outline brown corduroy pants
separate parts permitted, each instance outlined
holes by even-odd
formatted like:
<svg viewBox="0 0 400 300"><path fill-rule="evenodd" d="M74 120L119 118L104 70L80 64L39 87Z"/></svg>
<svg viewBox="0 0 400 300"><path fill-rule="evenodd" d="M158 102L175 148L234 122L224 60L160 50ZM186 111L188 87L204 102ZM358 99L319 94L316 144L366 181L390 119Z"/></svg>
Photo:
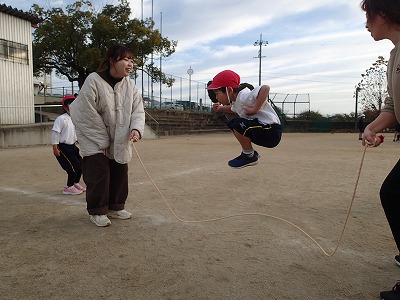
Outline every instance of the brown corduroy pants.
<svg viewBox="0 0 400 300"><path fill-rule="evenodd" d="M128 194L128 164L120 164L113 160L102 154L96 154L91 156L87 156L83 158L83 178L87 187L86 194L87 210L90 215L103 215L107 214L108 210L120 210L124 209L125 204Z"/></svg>

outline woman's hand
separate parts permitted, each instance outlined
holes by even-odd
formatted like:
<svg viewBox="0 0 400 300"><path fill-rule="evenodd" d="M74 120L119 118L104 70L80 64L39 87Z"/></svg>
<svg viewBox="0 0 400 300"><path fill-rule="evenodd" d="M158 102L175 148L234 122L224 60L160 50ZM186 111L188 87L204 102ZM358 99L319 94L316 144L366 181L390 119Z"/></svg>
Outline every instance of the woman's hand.
<svg viewBox="0 0 400 300"><path fill-rule="evenodd" d="M363 134L362 143L364 146L367 145L372 147L376 147L380 145L383 141L383 138L377 137L376 134L387 128L389 128L395 126L398 122L394 114L389 112L384 111L371 123L367 126L366 127Z"/></svg>
<svg viewBox="0 0 400 300"><path fill-rule="evenodd" d="M103 154L108 157L109 157L110 152L109 147L105 149L102 149Z"/></svg>
<svg viewBox="0 0 400 300"><path fill-rule="evenodd" d="M383 138L377 137L375 132L372 130L367 126L364 131L362 141L362 143L365 147L365 145L373 147L377 147L383 142Z"/></svg>
<svg viewBox="0 0 400 300"><path fill-rule="evenodd" d="M140 135L138 131L134 129L132 131L131 129L130 135L130 139L132 142L136 142L140 140Z"/></svg>

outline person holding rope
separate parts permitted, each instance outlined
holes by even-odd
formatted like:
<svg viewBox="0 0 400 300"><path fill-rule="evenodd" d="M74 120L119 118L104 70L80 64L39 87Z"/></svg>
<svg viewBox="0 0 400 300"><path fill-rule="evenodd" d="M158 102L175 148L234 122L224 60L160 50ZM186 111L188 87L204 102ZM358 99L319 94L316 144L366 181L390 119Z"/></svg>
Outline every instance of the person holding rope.
<svg viewBox="0 0 400 300"><path fill-rule="evenodd" d="M385 128L394 127L400 120L400 0L362 0L361 7L366 14L366 27L375 41L387 39L391 41L394 45L393 49L390 53L390 57L387 68L388 96L385 100L385 104L379 116L364 129L362 144L365 146L377 147L384 141L376 136L380 132ZM393 235L395 242L400 254L400 191L398 188L400 184L400 159L383 182L380 191L380 195L381 203ZM391 291L385 291L380 293L381 299L387 300L400 299L400 281L398 281ZM400 255L395 255L395 261L400 267Z"/></svg>
<svg viewBox="0 0 400 300"><path fill-rule="evenodd" d="M214 111L227 113L232 111L238 115L227 124L242 147L242 151L240 155L228 162L229 166L235 168L241 168L258 164L259 154L253 148L252 143L261 146L269 148L274 148L280 143L282 132L279 117L268 102L268 98L270 89L269 85L263 85L251 90L245 85L240 85L240 76L236 73L230 70L224 70L216 75L206 90L213 90L218 102L213 105Z"/></svg>
<svg viewBox="0 0 400 300"><path fill-rule="evenodd" d="M132 50L122 45L113 45L108 50L106 55L97 72L91 73L86 79L77 98L70 107L71 116L76 128L76 132L83 156L83 176L87 187L86 194L87 210L90 216L90 221L100 227L110 226L111 222L108 217L125 220L131 218L131 213L125 210L125 203L128 196L128 163L132 157L132 142L138 142L142 137L144 131L145 115L142 98L133 81L128 76L133 71L134 63Z"/></svg>

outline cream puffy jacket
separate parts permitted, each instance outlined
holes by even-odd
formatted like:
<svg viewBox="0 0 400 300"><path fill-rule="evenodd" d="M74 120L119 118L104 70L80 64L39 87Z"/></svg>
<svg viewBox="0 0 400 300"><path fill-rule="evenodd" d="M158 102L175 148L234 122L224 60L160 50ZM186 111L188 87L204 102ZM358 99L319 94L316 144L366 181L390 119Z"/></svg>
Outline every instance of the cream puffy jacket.
<svg viewBox="0 0 400 300"><path fill-rule="evenodd" d="M87 78L84 83L78 97L74 100L70 106L70 112L72 120L75 126L79 144L83 156L90 156L99 153L103 153L103 150L109 148L110 152L109 158L113 159L117 162L123 164L129 162L132 157L132 143L129 138L131 130L136 129L142 137L144 131L145 117L142 98L138 90L129 77L125 77L115 85L114 90L98 73L91 73Z"/></svg>

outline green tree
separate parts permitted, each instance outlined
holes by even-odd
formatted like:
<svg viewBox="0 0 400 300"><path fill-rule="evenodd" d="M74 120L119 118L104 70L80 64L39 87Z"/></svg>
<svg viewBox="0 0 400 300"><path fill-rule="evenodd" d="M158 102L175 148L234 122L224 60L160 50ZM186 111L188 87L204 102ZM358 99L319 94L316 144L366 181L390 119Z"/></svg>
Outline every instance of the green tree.
<svg viewBox="0 0 400 300"><path fill-rule="evenodd" d="M298 113L295 118L292 119L296 120L317 120L322 119L324 118L321 113L320 113L317 111L308 110Z"/></svg>
<svg viewBox="0 0 400 300"><path fill-rule="evenodd" d="M381 111L383 101L387 95L387 83L386 70L388 61L383 58L385 57L379 56L376 62L372 64L372 66L363 74L361 74L362 78L360 82L357 84L356 89L354 96L355 98L358 91L358 99L360 103L363 110L367 111L371 111L378 115Z"/></svg>
<svg viewBox="0 0 400 300"><path fill-rule="evenodd" d="M355 117L353 112L349 114L335 114L329 117L330 120L333 121L353 121Z"/></svg>
<svg viewBox="0 0 400 300"><path fill-rule="evenodd" d="M90 1L78 1L66 7L65 12L60 8L53 8L45 10L36 4L32 5L33 12L44 20L33 33L33 47L34 69L35 74L50 73L54 69L57 76L61 78L66 77L70 82L77 81L80 88L83 84L85 79L90 73L96 71L109 46L118 43L123 44L130 48L136 56L135 61L135 72L131 76L137 76L137 71L142 70L150 75L154 82L162 82L171 87L173 78L165 76L153 63L147 63L147 58L152 52L167 57L174 53L177 42L169 40L161 35L159 30L154 29L154 22L151 18L146 20L130 19L131 11L127 0L121 0L118 6L108 5L104 6L100 12L96 12Z"/></svg>

